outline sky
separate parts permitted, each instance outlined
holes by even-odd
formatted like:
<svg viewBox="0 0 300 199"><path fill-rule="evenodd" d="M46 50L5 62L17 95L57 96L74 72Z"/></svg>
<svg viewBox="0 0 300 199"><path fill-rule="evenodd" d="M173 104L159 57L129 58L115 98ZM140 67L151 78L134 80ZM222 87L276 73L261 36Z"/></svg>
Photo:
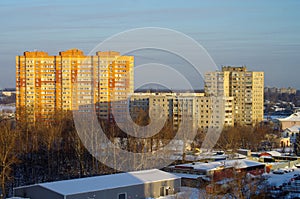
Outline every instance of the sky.
<svg viewBox="0 0 300 199"><path fill-rule="evenodd" d="M15 87L15 56L22 55L24 51L30 51L39 50L48 52L52 55L71 48L79 48L87 54L99 43L113 35L133 28L154 27L159 27L171 29L184 33L195 40L205 48L218 67L225 65L239 66L246 65L250 71L265 71L265 86L294 87L300 89L300 27L300 0L294 0L243 0L230 0L226 1L220 0L191 0L187 1L179 0L116 0L83 1L67 0L63 1L55 0L50 1L38 0L0 0L0 88Z"/></svg>

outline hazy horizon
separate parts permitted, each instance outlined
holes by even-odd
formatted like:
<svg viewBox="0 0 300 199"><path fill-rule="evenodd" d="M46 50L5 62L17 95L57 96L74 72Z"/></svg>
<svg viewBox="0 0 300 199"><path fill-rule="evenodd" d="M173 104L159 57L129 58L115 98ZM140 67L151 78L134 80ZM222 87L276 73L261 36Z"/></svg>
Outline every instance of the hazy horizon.
<svg viewBox="0 0 300 199"><path fill-rule="evenodd" d="M32 51L36 50L45 51L52 55L57 55L59 51L64 51L71 48L77 48L82 50L87 54L99 43L110 36L129 29L144 27L160 27L173 29L189 36L201 44L208 52L219 68L223 65L239 66L246 65L249 71L265 71L265 86L290 87L300 88L300 80L298 76L300 69L299 65L300 61L300 24L298 20L300 16L299 10L300 2L296 0L280 1L240 1L236 0L224 1L217 0L209 1L193 1L185 2L177 0L173 1L151 1L125 0L121 2L111 1L92 1L88 3L81 1L44 1L30 0L25 3L16 0L0 2L0 23L1 27L0 48L0 88L15 87L15 56L22 55L24 51ZM200 82L204 80L195 76L194 83Z"/></svg>

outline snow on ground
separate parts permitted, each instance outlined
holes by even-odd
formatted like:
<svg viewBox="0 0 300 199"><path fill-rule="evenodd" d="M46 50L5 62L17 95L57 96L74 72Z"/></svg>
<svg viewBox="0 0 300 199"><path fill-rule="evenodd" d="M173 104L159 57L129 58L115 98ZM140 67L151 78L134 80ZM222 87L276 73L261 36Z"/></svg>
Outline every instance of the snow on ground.
<svg viewBox="0 0 300 199"><path fill-rule="evenodd" d="M287 199L291 199L300 198L300 194L298 193L290 193L284 198Z"/></svg>
<svg viewBox="0 0 300 199"><path fill-rule="evenodd" d="M298 174L299 176L300 174L300 169L296 168L292 168L295 170L282 174L275 174L272 172L268 174L264 174L264 175L267 179L267 184L271 186L275 186L278 187L282 185L283 183L287 183ZM206 198L207 194L206 196L205 190L200 190L196 188L185 187L181 187L181 188L180 192L175 195L160 197L156 199L191 199ZM291 193L291 194L286 197L288 198L292 198L299 197L300 195L299 193ZM223 197L225 198L229 198L231 197L225 196ZM289 170L287 169L280 169L283 170Z"/></svg>
<svg viewBox="0 0 300 199"><path fill-rule="evenodd" d="M275 174L271 172L270 174L266 174L266 176L268 179L267 181L269 185L278 187L284 183L288 183L292 178L294 178L295 173L300 175L300 169L294 168L294 171L282 174Z"/></svg>
<svg viewBox="0 0 300 199"><path fill-rule="evenodd" d="M203 196L207 194L205 192L204 190L200 190L196 188L185 187L181 187L181 188L180 192L181 191L178 195L177 198L180 199L195 199L202 198L201 195Z"/></svg>

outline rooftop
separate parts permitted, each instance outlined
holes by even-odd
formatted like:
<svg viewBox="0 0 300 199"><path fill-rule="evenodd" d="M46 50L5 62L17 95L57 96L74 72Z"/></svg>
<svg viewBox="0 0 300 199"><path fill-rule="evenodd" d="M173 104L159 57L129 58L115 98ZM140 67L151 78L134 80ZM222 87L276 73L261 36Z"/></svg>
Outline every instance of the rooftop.
<svg viewBox="0 0 300 199"><path fill-rule="evenodd" d="M270 154L269 155L274 157L278 157L282 156L280 152L276 151L266 151L260 154L262 156L266 156L266 154Z"/></svg>
<svg viewBox="0 0 300 199"><path fill-rule="evenodd" d="M216 169L219 167L224 167L226 168L235 167L239 169L251 167L265 165L262 163L250 160L244 159L239 159L237 160L228 160L213 162L205 163L199 162L184 164L174 166L172 167L183 168L188 168L196 170L203 170L207 171Z"/></svg>
<svg viewBox="0 0 300 199"><path fill-rule="evenodd" d="M300 114L298 111L297 113L293 113L293 114L285 118L280 118L277 120L282 121L300 121Z"/></svg>
<svg viewBox="0 0 300 199"><path fill-rule="evenodd" d="M64 196L95 191L118 188L119 187L124 187L128 186L148 183L175 179L179 179L181 177L156 169L139 171L124 173L91 177L77 179L60 181L45 183L34 185L30 186L40 186L44 188L60 194Z"/></svg>
<svg viewBox="0 0 300 199"><path fill-rule="evenodd" d="M300 125L296 125L291 127L286 129L287 131L294 132L299 132L300 129Z"/></svg>

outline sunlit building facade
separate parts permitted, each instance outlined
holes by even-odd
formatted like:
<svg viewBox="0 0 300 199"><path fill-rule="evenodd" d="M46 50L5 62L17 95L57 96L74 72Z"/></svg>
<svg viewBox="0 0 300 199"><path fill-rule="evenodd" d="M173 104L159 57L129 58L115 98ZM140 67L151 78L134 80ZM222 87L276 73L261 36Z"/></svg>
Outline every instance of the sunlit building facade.
<svg viewBox="0 0 300 199"><path fill-rule="evenodd" d="M225 126L234 126L233 101L233 97L222 97L218 98L205 96L205 93L134 93L130 99L130 107L131 115L135 120L138 115L138 108L146 112L152 111L153 118L162 118L171 120L172 124L174 130L178 130L184 117L193 123L192 127L196 129L206 130L209 128L217 128L221 129Z"/></svg>
<svg viewBox="0 0 300 199"><path fill-rule="evenodd" d="M109 102L116 100L122 100L126 99L128 94L134 92L134 73L133 75L134 60L134 56L121 56L120 53L112 51L104 52L96 52L96 55L86 56L81 50L75 49L71 49L60 53L54 57L45 52L24 52L24 55L16 57L16 101L17 113L21 110L26 110L28 119L35 121L39 119L45 120L59 110L77 110L81 107L88 106L95 106L99 118L108 119L110 112Z"/></svg>
<svg viewBox="0 0 300 199"><path fill-rule="evenodd" d="M248 71L246 67L232 67L228 66L226 67L222 67L222 71L209 72L205 74L205 93L209 96L217 96L234 97L234 115L236 124L247 125L253 125L263 120L264 100L264 72Z"/></svg>

